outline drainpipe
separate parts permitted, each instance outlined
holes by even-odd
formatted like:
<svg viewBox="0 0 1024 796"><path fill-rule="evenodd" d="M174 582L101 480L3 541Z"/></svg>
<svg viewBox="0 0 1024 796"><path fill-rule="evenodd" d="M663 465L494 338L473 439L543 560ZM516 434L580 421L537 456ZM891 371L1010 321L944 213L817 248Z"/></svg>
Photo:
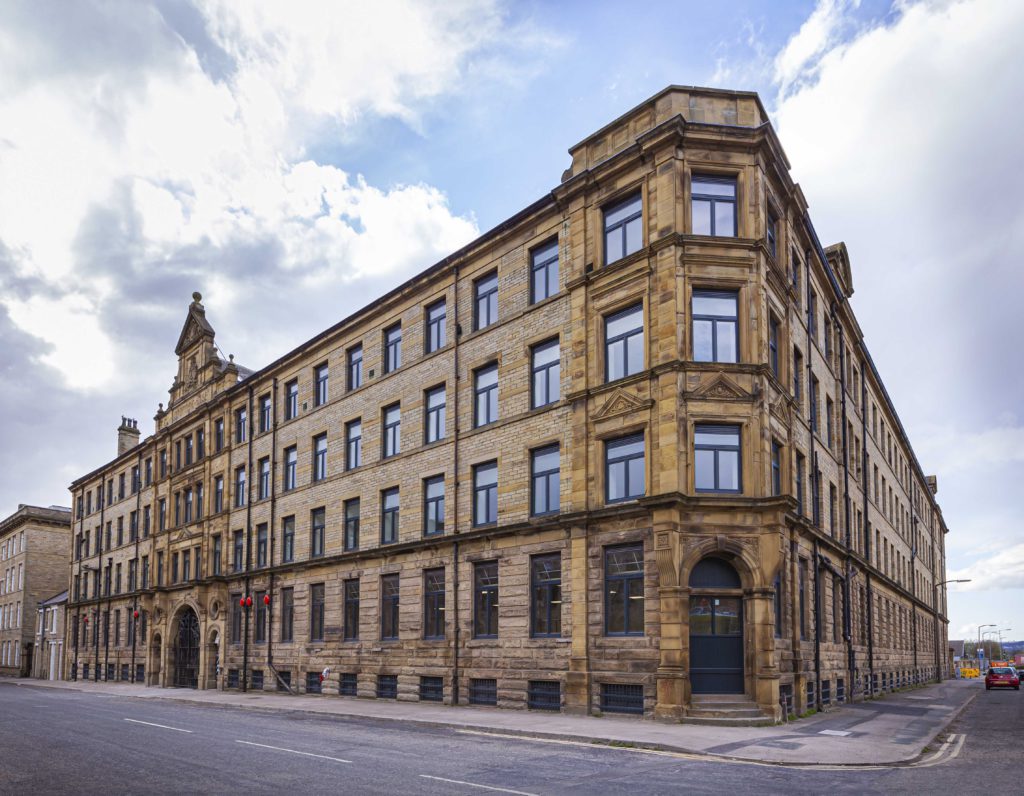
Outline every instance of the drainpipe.
<svg viewBox="0 0 1024 796"><path fill-rule="evenodd" d="M917 616L916 569L917 537L917 519L914 501L914 483L913 476L911 476L910 483L911 541L910 576L910 587L912 598L911 602L912 614L912 640L915 677L917 676L918 658L918 648L916 627L917 623Z"/></svg>
<svg viewBox="0 0 1024 796"><path fill-rule="evenodd" d="M831 313L833 320L833 326L838 332L839 367L840 375L841 433L842 448L845 534L845 565L846 575L843 586L844 602L843 608L844 638L846 642L848 674L852 695L854 680L856 673L856 657L852 640L852 576L853 572L852 553L852 537L851 506L849 492L849 463L850 455L847 423L845 337L844 331L836 312L836 305L834 301L831 305Z"/></svg>
<svg viewBox="0 0 1024 796"><path fill-rule="evenodd" d="M94 642L95 660L94 682L99 682L99 619L100 615L99 606L99 588L97 588L97 595L96 608L94 612L94 619L96 623L94 631L95 643ZM100 522L98 532L97 547L102 550L103 534L104 533L106 500L105 482L101 478L100 491L102 503L100 509ZM96 575L98 584L103 582L102 565L102 552L97 557L97 566Z"/></svg>
<svg viewBox="0 0 1024 796"><path fill-rule="evenodd" d="M869 690L873 694L874 682L874 643L872 578L870 569L872 560L872 526L870 521L868 488L869 484L867 442L868 438L867 419L867 378L863 360L861 360L861 405L866 410L862 412L862 461L864 465L864 472L862 493L865 537L865 553L866 607L868 656Z"/></svg>
<svg viewBox="0 0 1024 796"><path fill-rule="evenodd" d="M459 266L457 262L454 266L453 312L455 320L453 357L454 365L454 382L453 429L454 433L453 448L454 493L453 498L453 534L457 536L459 532L459 396L460 392L459 347L461 332L458 310L459 282ZM460 649L459 594L459 543L457 537L453 543L452 557L453 561L453 649L452 676L452 704L457 706L460 701L460 682L459 653Z"/></svg>
<svg viewBox="0 0 1024 796"><path fill-rule="evenodd" d="M253 403L253 389L251 384L248 388L248 396L246 422L247 446L246 509L246 544L245 573L243 599L250 596L251 579L251 557L252 539L251 514L253 473L252 468L253 423L252 419ZM248 659L250 626L250 607L244 607L243 662L241 681L241 689L243 693L247 691Z"/></svg>
<svg viewBox="0 0 1024 796"><path fill-rule="evenodd" d="M136 488L135 535L134 559L135 563L135 579L132 585L133 596L131 613L132 641L130 681L134 685L136 676L136 640L138 633L138 622L135 616L138 604L139 577L140 573L139 549L142 482L142 451L140 447L137 459L138 480L132 485Z"/></svg>
<svg viewBox="0 0 1024 796"><path fill-rule="evenodd" d="M268 532L268 562L271 566L267 595L271 598L266 611L267 664L272 673L275 671L273 665L273 650L272 613L275 599L273 594L274 582L274 575L273 568L274 559L276 516L276 480L273 476L276 472L276 444L278 425L278 379L274 376L272 390L272 434L270 472L270 516Z"/></svg>
<svg viewBox="0 0 1024 796"><path fill-rule="evenodd" d="M811 290L810 267L811 254L808 250L805 254L805 290L807 297L806 315L808 332L805 385L808 398L812 399L809 417L814 416L820 424L820 416L818 412L818 396L810 394L813 381L813 349L810 318L810 294ZM818 574L819 564L818 541L815 537L813 571L815 598L815 619L814 623L815 639L815 703L820 708L820 687L821 681L820 652L820 582ZM818 474L818 464L815 452L815 431L811 427L809 435L810 442L808 458L811 466L810 481L812 489L812 526L821 534L820 519L821 484Z"/></svg>

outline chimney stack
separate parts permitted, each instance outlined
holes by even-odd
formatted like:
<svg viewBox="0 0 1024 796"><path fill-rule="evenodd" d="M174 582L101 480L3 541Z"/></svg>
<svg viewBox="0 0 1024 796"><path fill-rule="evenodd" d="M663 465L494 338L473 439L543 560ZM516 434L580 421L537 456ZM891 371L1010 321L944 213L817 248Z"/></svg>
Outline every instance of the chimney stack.
<svg viewBox="0 0 1024 796"><path fill-rule="evenodd" d="M122 416L121 420L121 424L118 428L118 457L134 447L139 444L140 434L136 420Z"/></svg>
<svg viewBox="0 0 1024 796"><path fill-rule="evenodd" d="M932 494L937 494L937 477L934 475L930 475L925 477L926 484Z"/></svg>

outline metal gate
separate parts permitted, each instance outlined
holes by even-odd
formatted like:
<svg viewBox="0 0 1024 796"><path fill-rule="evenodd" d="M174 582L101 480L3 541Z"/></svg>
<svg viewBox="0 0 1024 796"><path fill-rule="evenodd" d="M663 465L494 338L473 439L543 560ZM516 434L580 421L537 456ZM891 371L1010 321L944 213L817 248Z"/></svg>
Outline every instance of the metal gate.
<svg viewBox="0 0 1024 796"><path fill-rule="evenodd" d="M190 608L185 608L179 619L178 630L175 648L175 662L174 685L178 687L198 688L199 657L200 653L200 634L199 621L194 611Z"/></svg>

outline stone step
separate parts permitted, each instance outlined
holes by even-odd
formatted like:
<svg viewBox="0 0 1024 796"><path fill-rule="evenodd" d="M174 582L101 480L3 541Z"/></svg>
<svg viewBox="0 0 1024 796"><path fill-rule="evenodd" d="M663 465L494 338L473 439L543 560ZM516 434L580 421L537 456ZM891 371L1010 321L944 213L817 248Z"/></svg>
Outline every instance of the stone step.
<svg viewBox="0 0 1024 796"><path fill-rule="evenodd" d="M691 704L694 709L722 709L726 710L733 709L741 709L758 708L757 703L752 700L738 701L704 700L692 700Z"/></svg>
<svg viewBox="0 0 1024 796"><path fill-rule="evenodd" d="M756 726L772 723L771 718L760 714L756 717L715 717L689 716L682 718L680 723L698 725L727 726Z"/></svg>
<svg viewBox="0 0 1024 796"><path fill-rule="evenodd" d="M688 717L707 718L753 718L751 719L764 718L760 709L755 708L731 709L719 709L691 708L687 715Z"/></svg>
<svg viewBox="0 0 1024 796"><path fill-rule="evenodd" d="M691 698L692 703L711 701L716 702L752 702L751 698L745 694L693 694Z"/></svg>

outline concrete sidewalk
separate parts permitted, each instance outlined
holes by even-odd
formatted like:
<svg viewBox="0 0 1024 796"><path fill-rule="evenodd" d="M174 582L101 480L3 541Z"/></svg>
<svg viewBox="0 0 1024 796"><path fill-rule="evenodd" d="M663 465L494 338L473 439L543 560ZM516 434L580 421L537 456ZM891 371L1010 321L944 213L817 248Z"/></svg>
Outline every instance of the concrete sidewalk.
<svg viewBox="0 0 1024 796"><path fill-rule="evenodd" d="M428 703L287 694L170 689L115 683L38 681L23 678L18 685L80 691L86 693L284 712L288 711L330 716L405 722L461 730L642 747L768 763L843 765L897 764L916 759L980 691L979 681L948 681L865 702L844 705L788 724L759 727L726 727L661 723L637 718L573 716L562 714L475 707L454 707Z"/></svg>

